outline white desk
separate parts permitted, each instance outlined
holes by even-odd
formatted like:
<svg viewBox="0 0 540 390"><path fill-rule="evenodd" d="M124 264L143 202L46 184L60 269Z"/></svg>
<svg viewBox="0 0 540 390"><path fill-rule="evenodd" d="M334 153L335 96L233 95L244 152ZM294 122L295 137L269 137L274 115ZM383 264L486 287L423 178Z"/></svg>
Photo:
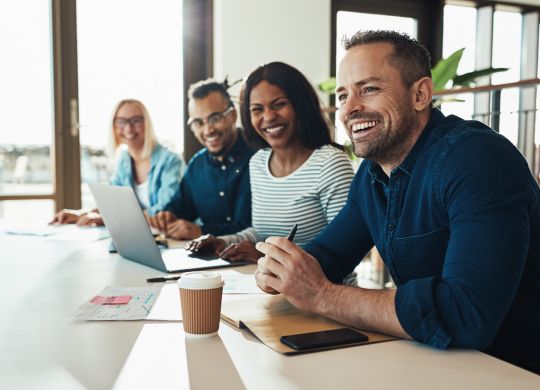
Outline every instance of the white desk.
<svg viewBox="0 0 540 390"><path fill-rule="evenodd" d="M234 389L243 388L264 389L343 388L347 387L436 389L477 388L504 389L540 389L540 377L479 352L471 351L439 351L413 342L399 341L289 357L283 356L263 345L246 330L237 330L222 322L218 337L203 341L184 340L181 323L167 322L74 322L70 316L74 309L106 286L144 286L146 277L157 276L160 272L107 253L108 240L88 243L71 243L53 242L37 237L10 236L0 233L1 263L0 290L2 294L0 329L0 389L108 389L116 385L117 389L154 388Z"/></svg>

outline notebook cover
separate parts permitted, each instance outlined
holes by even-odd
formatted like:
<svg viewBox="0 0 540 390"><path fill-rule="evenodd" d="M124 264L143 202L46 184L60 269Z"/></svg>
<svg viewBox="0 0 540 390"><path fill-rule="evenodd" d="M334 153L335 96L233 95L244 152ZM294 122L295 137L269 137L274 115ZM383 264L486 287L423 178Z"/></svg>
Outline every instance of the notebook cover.
<svg viewBox="0 0 540 390"><path fill-rule="evenodd" d="M221 319L239 328L247 328L266 345L278 352L289 355L339 348L356 345L371 344L386 341L397 340L395 337L358 329L360 331L368 336L368 340L360 343L299 351L291 348L280 341L281 336L327 330L342 328L347 326L319 315L301 311L295 308L281 295L252 295L234 299L224 296L221 311Z"/></svg>

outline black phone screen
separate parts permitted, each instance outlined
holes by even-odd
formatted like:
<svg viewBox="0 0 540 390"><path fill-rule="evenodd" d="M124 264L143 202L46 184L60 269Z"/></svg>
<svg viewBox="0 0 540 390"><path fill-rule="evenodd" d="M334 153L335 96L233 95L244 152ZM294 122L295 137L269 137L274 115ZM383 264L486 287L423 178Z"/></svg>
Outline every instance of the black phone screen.
<svg viewBox="0 0 540 390"><path fill-rule="evenodd" d="M333 346L350 344L362 342L368 340L368 337L364 334L349 328L338 329L316 332L282 336L280 339L281 342L297 350L303 350Z"/></svg>

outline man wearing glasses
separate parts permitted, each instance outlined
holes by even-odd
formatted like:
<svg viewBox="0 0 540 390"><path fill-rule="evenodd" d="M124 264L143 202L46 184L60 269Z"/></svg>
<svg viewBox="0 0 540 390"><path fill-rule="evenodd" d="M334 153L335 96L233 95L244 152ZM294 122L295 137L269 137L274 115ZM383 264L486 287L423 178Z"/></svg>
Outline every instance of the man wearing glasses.
<svg viewBox="0 0 540 390"><path fill-rule="evenodd" d="M195 154L189 163L179 189L165 209L149 219L150 225L163 231L170 237L176 239L194 239L203 234L222 235L239 231L251 225L251 198L249 176L249 161L253 153L246 144L240 130L235 127L237 113L227 91L228 85L208 79L192 85L188 91L189 101L188 108L190 116L187 124L197 139L205 148Z"/></svg>

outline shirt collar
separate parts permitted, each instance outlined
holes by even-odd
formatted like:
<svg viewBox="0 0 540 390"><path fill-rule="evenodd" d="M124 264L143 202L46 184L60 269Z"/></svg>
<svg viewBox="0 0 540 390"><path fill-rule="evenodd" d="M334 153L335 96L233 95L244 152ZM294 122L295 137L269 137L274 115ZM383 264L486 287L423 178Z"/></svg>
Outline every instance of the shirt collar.
<svg viewBox="0 0 540 390"><path fill-rule="evenodd" d="M384 185L388 185L388 178L384 172L383 173L382 169L379 164L377 164L370 160L369 163L368 167L368 171L371 176L371 183L373 183L376 181Z"/></svg>

